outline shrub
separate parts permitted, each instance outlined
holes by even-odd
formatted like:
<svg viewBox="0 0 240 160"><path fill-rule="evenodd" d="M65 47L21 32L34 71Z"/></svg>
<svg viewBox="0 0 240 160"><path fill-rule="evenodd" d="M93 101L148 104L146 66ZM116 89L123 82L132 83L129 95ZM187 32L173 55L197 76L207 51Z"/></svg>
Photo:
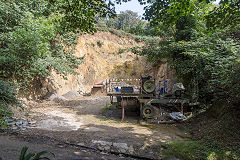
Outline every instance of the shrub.
<svg viewBox="0 0 240 160"><path fill-rule="evenodd" d="M120 54L124 53L127 49L123 49L121 47L118 51L118 54Z"/></svg>
<svg viewBox="0 0 240 160"><path fill-rule="evenodd" d="M236 79L240 79L239 70L240 65L239 61L240 57L239 43L231 39L222 39L218 36L222 33L214 33L216 34L205 35L204 38L202 37L195 40L187 41L182 41L176 42L170 38L163 41L156 45L149 45L143 49L142 54L148 56L149 61L156 61L161 59L166 58L171 65L176 71L176 74L179 80L182 81L187 88L188 94L192 96L193 101L197 101L201 102L205 104L210 104L214 101L223 100L227 103L239 103L239 92L240 86Z"/></svg>
<svg viewBox="0 0 240 160"><path fill-rule="evenodd" d="M97 43L98 46L101 47L103 46L103 42L100 40L98 40Z"/></svg>
<svg viewBox="0 0 240 160"><path fill-rule="evenodd" d="M27 148L26 146L22 148L21 153L19 159L20 160L31 160L31 159L35 160L46 159L50 160L50 158L46 157L42 157L43 155L48 154L52 155L54 158L55 156L52 152L48 151L44 151L37 153L28 153L27 155L28 146Z"/></svg>
<svg viewBox="0 0 240 160"><path fill-rule="evenodd" d="M238 154L230 151L225 148L221 148L217 146L214 144L209 144L201 142L195 141L187 141L183 142L169 142L166 146L166 150L164 150L164 157L167 158L174 156L177 158L188 160L196 159L207 160L215 160L219 159L230 160L236 160L240 158Z"/></svg>
<svg viewBox="0 0 240 160"><path fill-rule="evenodd" d="M9 108L9 105L20 105L20 103L16 97L17 92L16 90L16 86L15 86L11 83L0 80L0 126L4 126L5 122L5 119L10 116L11 116L11 112Z"/></svg>

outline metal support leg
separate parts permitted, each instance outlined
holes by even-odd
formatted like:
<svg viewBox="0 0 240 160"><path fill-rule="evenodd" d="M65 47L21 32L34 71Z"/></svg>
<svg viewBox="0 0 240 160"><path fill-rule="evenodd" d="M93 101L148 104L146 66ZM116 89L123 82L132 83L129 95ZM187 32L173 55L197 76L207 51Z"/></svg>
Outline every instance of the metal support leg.
<svg viewBox="0 0 240 160"><path fill-rule="evenodd" d="M110 103L113 104L113 96L110 96Z"/></svg>
<svg viewBox="0 0 240 160"><path fill-rule="evenodd" d="M124 108L124 104L123 101L124 103L123 98L122 96L122 101L121 105L122 111L122 122L124 119L124 113L125 115L124 110L125 112Z"/></svg>
<svg viewBox="0 0 240 160"><path fill-rule="evenodd" d="M184 114L184 104L181 104L181 113Z"/></svg>
<svg viewBox="0 0 240 160"><path fill-rule="evenodd" d="M143 103L140 103L140 119L143 119L143 113L142 115L143 107Z"/></svg>

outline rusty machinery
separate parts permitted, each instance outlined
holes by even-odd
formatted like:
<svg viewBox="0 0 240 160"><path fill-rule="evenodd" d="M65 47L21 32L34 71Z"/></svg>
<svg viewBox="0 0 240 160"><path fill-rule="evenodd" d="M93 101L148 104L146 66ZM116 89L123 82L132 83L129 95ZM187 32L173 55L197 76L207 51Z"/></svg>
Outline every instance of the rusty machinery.
<svg viewBox="0 0 240 160"><path fill-rule="evenodd" d="M113 96L116 96L117 104L122 107L122 120L124 117L124 107L129 106L139 106L140 110L139 109L141 118L146 119L157 119L160 121L166 121L169 117L169 113L178 112L184 114L185 109L189 108L190 100L183 97L185 89L181 83L172 83L170 86L167 79L161 82L157 82L150 76L146 77L142 77L139 79L112 79L108 80L107 93L110 97L112 104L113 102ZM111 87L111 84L117 84L117 85Z"/></svg>

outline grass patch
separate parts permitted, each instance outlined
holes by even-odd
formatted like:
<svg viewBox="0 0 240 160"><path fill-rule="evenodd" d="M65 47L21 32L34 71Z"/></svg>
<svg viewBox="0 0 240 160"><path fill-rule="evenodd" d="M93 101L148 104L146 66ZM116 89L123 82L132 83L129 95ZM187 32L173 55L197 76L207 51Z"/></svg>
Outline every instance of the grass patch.
<svg viewBox="0 0 240 160"><path fill-rule="evenodd" d="M107 112L107 111L115 108L115 106L111 104L107 104L102 110L101 113L103 114Z"/></svg>
<svg viewBox="0 0 240 160"><path fill-rule="evenodd" d="M184 142L168 142L170 143L166 144L166 148L164 151L164 157L167 158L174 157L186 160L194 160L192 159L201 160L238 160L240 159L240 155L237 154L219 147L213 144L209 144L197 141L186 141Z"/></svg>
<svg viewBox="0 0 240 160"><path fill-rule="evenodd" d="M121 47L118 51L118 54L121 54L125 52L126 50L127 52L127 49L123 49Z"/></svg>

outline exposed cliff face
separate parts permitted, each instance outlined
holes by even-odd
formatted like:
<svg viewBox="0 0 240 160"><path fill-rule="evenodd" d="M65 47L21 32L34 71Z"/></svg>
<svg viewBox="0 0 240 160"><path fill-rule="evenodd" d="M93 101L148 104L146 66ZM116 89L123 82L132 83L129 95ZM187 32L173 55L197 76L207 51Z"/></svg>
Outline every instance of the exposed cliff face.
<svg viewBox="0 0 240 160"><path fill-rule="evenodd" d="M136 42L132 39L124 37L120 37L116 35L109 32L98 32L93 35L89 34L83 35L78 38L78 43L75 51L75 55L79 57L85 56L84 61L76 70L79 75L69 75L66 81L60 76L53 72L51 77L53 80L53 84L46 83L41 87L46 91L55 91L60 94L64 94L71 90L75 91L90 92L92 87L96 81L103 80L110 78L139 78L140 76L149 75L156 77L157 80L161 80L167 78L172 78L172 74L169 74L170 69L167 64L157 65L157 67L153 67L152 63L147 62L145 57L136 55L130 52L129 49L135 46L139 46L144 45Z"/></svg>

